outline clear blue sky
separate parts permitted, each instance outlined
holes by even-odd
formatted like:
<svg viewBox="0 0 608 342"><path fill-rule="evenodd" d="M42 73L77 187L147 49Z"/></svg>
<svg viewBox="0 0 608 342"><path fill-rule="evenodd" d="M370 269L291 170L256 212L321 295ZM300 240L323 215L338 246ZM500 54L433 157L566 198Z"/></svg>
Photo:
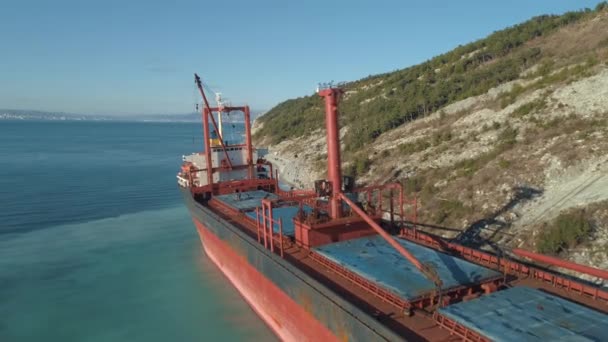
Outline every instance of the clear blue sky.
<svg viewBox="0 0 608 342"><path fill-rule="evenodd" d="M82 113L115 114L187 113L192 111L195 100L192 72L198 72L212 89L220 91L235 104L247 102L256 110L268 109L282 100L312 93L318 81L346 81L406 67L534 16L547 13L555 13L595 6L600 0L535 0L491 1L486 0L368 1L252 1L207 0L189 1L98 0L53 1L0 0L0 108L29 109Z"/></svg>

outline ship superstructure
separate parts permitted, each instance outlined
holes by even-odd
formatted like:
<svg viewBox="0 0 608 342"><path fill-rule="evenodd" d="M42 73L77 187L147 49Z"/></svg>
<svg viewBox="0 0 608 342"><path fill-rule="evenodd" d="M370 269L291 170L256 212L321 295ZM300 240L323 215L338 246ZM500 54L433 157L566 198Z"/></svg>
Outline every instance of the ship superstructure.
<svg viewBox="0 0 608 342"><path fill-rule="evenodd" d="M511 257L499 256L457 244L418 230L416 217L417 203L415 198L408 198L400 183L357 187L353 178L342 176L341 168L338 118L341 89L330 85L318 88L318 94L325 102L328 157L327 179L316 181L312 190L281 191L276 172L264 158L265 151L252 147L249 107L209 106L199 76L194 77L204 102L202 113L205 151L185 156L178 180L205 251L263 320L284 340L326 341L425 340L439 341L462 340L608 340L608 291L584 282ZM222 136L221 115L243 112L245 129L244 142L227 143ZM524 251L513 251L517 255L608 279L607 271L582 266Z"/></svg>
<svg viewBox="0 0 608 342"><path fill-rule="evenodd" d="M183 156L183 162L181 172L177 174L178 183L183 187L192 189L193 193L200 194L207 196L232 192L236 190L245 191L259 187L271 188L277 182L268 179L272 172L272 165L263 159L266 150L254 149L251 142L250 111L248 106L235 107L225 106L221 100L221 96L216 97L218 107L210 107L199 76L195 74L195 82L204 102L202 111L204 143L204 152ZM242 112L245 128L245 141L235 141L231 144L223 138L222 115L235 115Z"/></svg>

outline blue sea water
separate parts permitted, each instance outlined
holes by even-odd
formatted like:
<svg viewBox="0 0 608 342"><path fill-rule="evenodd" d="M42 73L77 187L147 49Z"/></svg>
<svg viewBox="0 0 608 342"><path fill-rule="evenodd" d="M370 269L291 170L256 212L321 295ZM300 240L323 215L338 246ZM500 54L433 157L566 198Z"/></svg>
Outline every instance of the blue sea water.
<svg viewBox="0 0 608 342"><path fill-rule="evenodd" d="M201 149L200 125L179 123L57 122L4 122L0 123L0 341L206 341L275 340L272 334L204 254L191 220L182 202L174 179L183 155Z"/></svg>

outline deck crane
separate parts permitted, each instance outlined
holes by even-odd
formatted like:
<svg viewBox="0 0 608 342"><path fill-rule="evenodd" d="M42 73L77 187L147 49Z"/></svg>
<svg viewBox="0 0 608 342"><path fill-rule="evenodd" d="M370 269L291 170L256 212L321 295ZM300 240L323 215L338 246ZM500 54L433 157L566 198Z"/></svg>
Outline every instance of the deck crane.
<svg viewBox="0 0 608 342"><path fill-rule="evenodd" d="M214 117L211 112L211 108L209 104L206 96L203 89L201 80L199 76L195 73L194 75L195 79L195 83L203 99L204 105L203 111L207 110L210 114L211 121L213 125L218 138L219 143L225 155L227 164L228 166L228 170L232 170L232 164L229 157L227 150L222 137L220 128L216 122ZM205 124L207 122L203 119ZM221 112L219 114L221 117Z"/></svg>

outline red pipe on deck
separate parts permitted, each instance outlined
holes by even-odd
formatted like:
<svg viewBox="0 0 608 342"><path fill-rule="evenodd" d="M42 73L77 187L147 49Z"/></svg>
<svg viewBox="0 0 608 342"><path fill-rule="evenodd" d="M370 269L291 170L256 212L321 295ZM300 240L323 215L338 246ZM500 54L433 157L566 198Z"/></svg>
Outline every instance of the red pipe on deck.
<svg viewBox="0 0 608 342"><path fill-rule="evenodd" d="M512 249L513 253L517 255L522 257L526 257L535 261L575 271L608 280L608 271L575 263L561 259L549 256L528 251L520 249Z"/></svg>
<svg viewBox="0 0 608 342"><path fill-rule="evenodd" d="M420 269L423 267L419 260L408 251L402 246L394 240L394 238L383 229L371 218L345 195L341 194L341 197L351 208L354 211L361 217L379 234L417 268Z"/></svg>
<svg viewBox="0 0 608 342"><path fill-rule="evenodd" d="M342 178L341 171L341 163L339 137L338 116L338 103L342 90L338 88L329 88L318 91L319 96L323 97L325 101L326 123L327 134L328 172L328 179L332 185L332 194L330 200L330 216L333 218L340 218L342 214L340 199Z"/></svg>
<svg viewBox="0 0 608 342"><path fill-rule="evenodd" d="M422 264L417 258L401 245L389 234L370 217L346 196L341 193L340 195L341 199L349 205L351 209L367 222L378 234L419 270L430 280L438 286L442 287L442 282L437 275L436 271Z"/></svg>

